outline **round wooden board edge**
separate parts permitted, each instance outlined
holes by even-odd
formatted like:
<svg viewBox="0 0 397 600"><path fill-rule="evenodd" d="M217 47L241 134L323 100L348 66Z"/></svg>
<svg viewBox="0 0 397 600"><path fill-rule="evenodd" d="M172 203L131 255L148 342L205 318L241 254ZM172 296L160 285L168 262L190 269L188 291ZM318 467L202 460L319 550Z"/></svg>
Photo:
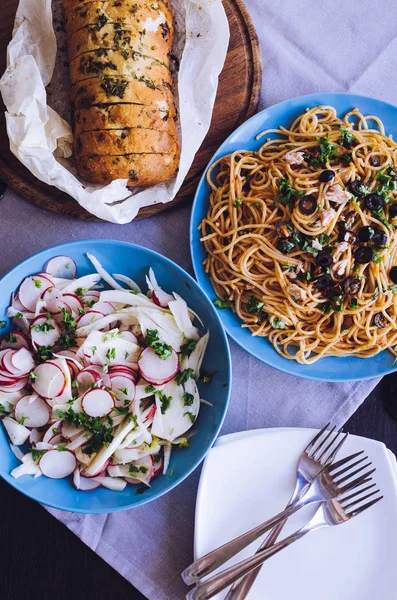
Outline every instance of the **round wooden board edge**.
<svg viewBox="0 0 397 600"><path fill-rule="evenodd" d="M0 159L0 178L10 187L19 193L28 201L42 208L58 214L63 214L87 221L105 222L84 209L73 199L75 207L71 208L70 203L63 205L61 200L63 196L68 202L72 197L56 188L56 193L59 198L59 202L53 200L49 191L52 187L35 178L36 189L25 183L21 176L17 175L13 169L7 164L2 164ZM253 72L250 100L240 124L255 114L259 105L262 81L262 62L259 42L255 26L243 0L228 0L240 14L240 19L247 31ZM186 199L185 189L197 183L205 167L199 173L190 178L188 174L180 190L172 201L162 204L157 204L153 213L153 205L142 208L134 220L146 218L170 209L176 206ZM22 169L26 168L20 163ZM205 138L201 147L205 144ZM220 144L225 140L220 140Z"/></svg>

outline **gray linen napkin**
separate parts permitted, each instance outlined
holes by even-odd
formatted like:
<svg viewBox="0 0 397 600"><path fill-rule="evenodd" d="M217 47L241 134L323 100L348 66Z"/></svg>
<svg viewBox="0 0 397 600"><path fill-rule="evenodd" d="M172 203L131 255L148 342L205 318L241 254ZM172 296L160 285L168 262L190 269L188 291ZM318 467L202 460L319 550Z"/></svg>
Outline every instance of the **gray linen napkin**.
<svg viewBox="0 0 397 600"><path fill-rule="evenodd" d="M352 91L371 95L393 102L396 91L397 47L394 24L397 17L397 4L384 0L378 0L376 7L368 0L335 0L331 3L312 0L284 0L280 3L269 0L247 0L260 39L263 59L263 84L261 108L293 96L319 91ZM115 515L82 515L50 510L53 515L61 521L151 600L174 600L183 598L186 591L178 574L192 559L195 496L200 469L167 496L145 506ZM295 426L319 427L331 419L339 426L345 422L376 384L377 380L358 383L335 384L298 379L267 367L231 343L233 366L233 383L230 407L221 433L264 427ZM188 238L190 206L185 205L153 218L122 226L98 223L86 223L40 210L24 201L12 191L8 191L0 204L0 234L2 241L1 274L31 254L54 244L76 239L102 237L120 239L141 244L162 253L191 272Z"/></svg>

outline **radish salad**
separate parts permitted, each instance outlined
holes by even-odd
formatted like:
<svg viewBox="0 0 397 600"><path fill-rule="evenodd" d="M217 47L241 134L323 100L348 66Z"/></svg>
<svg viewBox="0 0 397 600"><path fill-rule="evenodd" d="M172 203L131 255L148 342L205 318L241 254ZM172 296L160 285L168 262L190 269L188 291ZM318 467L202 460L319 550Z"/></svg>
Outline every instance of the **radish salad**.
<svg viewBox="0 0 397 600"><path fill-rule="evenodd" d="M87 254L96 272L77 278L75 261L65 256L54 257L46 264L45 271L25 278L12 298L7 313L14 329L2 336L0 348L0 417L9 437L12 450L21 463L10 473L16 478L24 475L45 476L56 479L73 476L73 484L79 490L91 490L101 486L114 490L123 490L127 484L140 484L143 491L159 473L167 473L172 446L188 446L189 431L197 418L201 401L197 384L209 336L192 323L201 321L178 294L165 292L158 284L151 268L146 278L147 295L128 276L108 273L94 256Z"/></svg>

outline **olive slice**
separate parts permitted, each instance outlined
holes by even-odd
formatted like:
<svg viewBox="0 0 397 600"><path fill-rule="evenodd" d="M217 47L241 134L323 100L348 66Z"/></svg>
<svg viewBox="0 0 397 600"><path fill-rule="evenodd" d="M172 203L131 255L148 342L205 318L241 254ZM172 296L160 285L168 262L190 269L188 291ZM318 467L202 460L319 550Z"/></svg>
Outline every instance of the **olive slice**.
<svg viewBox="0 0 397 600"><path fill-rule="evenodd" d="M376 313L374 316L373 321L374 325L379 328L383 328L387 326L389 324L387 320L382 313Z"/></svg>
<svg viewBox="0 0 397 600"><path fill-rule="evenodd" d="M346 294L355 294L359 292L361 287L361 282L359 278L352 276L348 276L343 283L343 289Z"/></svg>
<svg viewBox="0 0 397 600"><path fill-rule="evenodd" d="M373 236L375 232L374 228L373 228L369 226L364 226L359 229L358 233L358 237L361 242L368 242Z"/></svg>
<svg viewBox="0 0 397 600"><path fill-rule="evenodd" d="M313 214L317 209L317 202L316 198L312 195L306 195L299 200L299 209L302 214L309 215Z"/></svg>
<svg viewBox="0 0 397 600"><path fill-rule="evenodd" d="M368 191L367 187L363 181L359 180L356 180L350 183L349 183L347 187L348 187L349 191L355 195L356 196L361 197L365 195Z"/></svg>
<svg viewBox="0 0 397 600"><path fill-rule="evenodd" d="M329 287L333 285L333 282L332 278L329 274L325 274L323 275L322 275L316 279L315 279L313 283L316 288L320 291L326 290Z"/></svg>
<svg viewBox="0 0 397 600"><path fill-rule="evenodd" d="M373 235L372 240L372 241L376 247L377 245L377 247L386 245L388 240L386 233L382 230L378 228L376 228Z"/></svg>
<svg viewBox="0 0 397 600"><path fill-rule="evenodd" d="M368 210L372 211L370 212L375 212L383 208L384 202L383 197L379 194L373 193L375 194L369 194L365 199L365 204Z"/></svg>
<svg viewBox="0 0 397 600"><path fill-rule="evenodd" d="M371 165L376 167L380 165L380 157L377 155L372 155L370 159Z"/></svg>
<svg viewBox="0 0 397 600"><path fill-rule="evenodd" d="M319 177L319 181L324 183L327 182L331 181L335 176L335 172L332 170L329 169L322 171Z"/></svg>
<svg viewBox="0 0 397 600"><path fill-rule="evenodd" d="M397 202L393 202L389 207L389 215L392 219L393 218L397 217Z"/></svg>
<svg viewBox="0 0 397 600"><path fill-rule="evenodd" d="M365 264L370 263L373 257L373 250L371 247L367 246L360 246L354 253L354 258L356 263L361 264ZM397 269L396 271L396 279L397 277Z"/></svg>
<svg viewBox="0 0 397 600"><path fill-rule="evenodd" d="M328 299L334 301L334 302L338 302L342 301L343 291L342 287L338 284L333 285L333 286L326 289L325 293Z"/></svg>
<svg viewBox="0 0 397 600"><path fill-rule="evenodd" d="M390 279L394 282L393 283L397 284L397 266L393 266L390 270L389 275Z"/></svg>
<svg viewBox="0 0 397 600"><path fill-rule="evenodd" d="M333 262L333 258L331 254L326 251L322 251L317 254L315 261L317 265L322 267L326 267L330 266Z"/></svg>

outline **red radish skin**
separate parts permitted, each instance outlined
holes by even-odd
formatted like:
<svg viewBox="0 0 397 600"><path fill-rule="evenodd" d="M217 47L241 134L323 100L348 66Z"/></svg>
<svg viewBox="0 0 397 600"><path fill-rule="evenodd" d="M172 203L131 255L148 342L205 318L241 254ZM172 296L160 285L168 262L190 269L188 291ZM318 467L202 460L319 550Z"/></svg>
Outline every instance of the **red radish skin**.
<svg viewBox="0 0 397 600"><path fill-rule="evenodd" d="M112 395L109 391L98 388L94 388L86 392L82 400L82 408L87 415L91 417L101 417L110 414L114 407L114 400Z"/></svg>
<svg viewBox="0 0 397 600"><path fill-rule="evenodd" d="M14 383L5 385L6 384L0 384L0 391L3 392L13 393L21 390L25 387L28 381L28 378L26 377Z"/></svg>
<svg viewBox="0 0 397 600"><path fill-rule="evenodd" d="M78 327L76 328L85 327L89 325L97 320L101 319L104 315L98 311L90 310L84 315L82 315L76 320L77 326Z"/></svg>
<svg viewBox="0 0 397 600"><path fill-rule="evenodd" d="M31 428L42 427L48 423L50 416L49 408L46 402L42 399L38 397L35 398L30 395L22 397L17 403L15 409L15 419L19 422L24 418L24 426Z"/></svg>
<svg viewBox="0 0 397 600"><path fill-rule="evenodd" d="M51 438L61 433L61 421L57 421L48 427L48 428L44 434L42 442L49 443Z"/></svg>
<svg viewBox="0 0 397 600"><path fill-rule="evenodd" d="M159 306L163 308L168 308L168 303L171 301L175 300L175 298L169 294L160 289L159 289L152 292L152 298L154 303Z"/></svg>
<svg viewBox="0 0 397 600"><path fill-rule="evenodd" d="M61 395L66 387L66 379L64 374L60 367L52 362L48 361L37 366L33 372L36 378L31 383L35 392L44 398L51 399Z"/></svg>
<svg viewBox="0 0 397 600"><path fill-rule="evenodd" d="M52 282L41 275L34 275L24 279L21 284L18 293L18 297L19 301L26 310L34 312L36 307L37 302L44 291L48 288L52 286Z"/></svg>
<svg viewBox="0 0 397 600"><path fill-rule="evenodd" d="M29 339L23 332L17 331L11 331L6 337L12 336L17 339L15 342L7 341L4 337L1 342L1 349L13 349L17 350L23 348L29 349L30 344L29 343Z"/></svg>
<svg viewBox="0 0 397 600"><path fill-rule="evenodd" d="M171 356L164 360L159 357L151 347L144 350L140 356L138 364L141 375L145 380L154 385L163 385L173 379L178 371L179 367L179 361L177 353L173 350Z"/></svg>
<svg viewBox="0 0 397 600"><path fill-rule="evenodd" d="M42 456L39 462L39 467L43 474L48 477L54 479L59 479L64 478L72 474L76 466L76 458L73 452L68 450L61 452L55 449L56 450L50 450Z"/></svg>
<svg viewBox="0 0 397 600"><path fill-rule="evenodd" d="M89 479L100 476L101 475L105 472L108 467L110 463L110 459L107 459L103 466L99 471L94 474L91 475L87 474L85 470L82 470L81 472L81 476L85 478Z"/></svg>
<svg viewBox="0 0 397 600"><path fill-rule="evenodd" d="M71 293L67 293L63 295L63 299L68 305L75 314L79 314L79 309L83 309L83 304L79 297L76 295Z"/></svg>
<svg viewBox="0 0 397 600"><path fill-rule="evenodd" d="M46 272L55 277L65 279L71 279L75 278L77 269L74 260L69 257L65 256L58 256L50 259L46 266Z"/></svg>
<svg viewBox="0 0 397 600"><path fill-rule="evenodd" d="M35 365L33 358L30 352L25 348L21 348L15 351L11 358L11 362L13 366L21 375L25 375L29 373L33 369Z"/></svg>
<svg viewBox="0 0 397 600"><path fill-rule="evenodd" d="M145 423L155 416L156 408L156 404L152 404L147 412L147 413L144 419L143 418L143 423Z"/></svg>
<svg viewBox="0 0 397 600"><path fill-rule="evenodd" d="M158 458L160 458L156 463L153 456L153 466L152 479L156 478L161 472L163 467L163 461L161 457ZM160 455L155 455L158 456Z"/></svg>
<svg viewBox="0 0 397 600"><path fill-rule="evenodd" d="M48 443L53 444L51 445L57 446L61 444L64 444L65 441L62 435L63 434L57 434L50 438L50 439Z"/></svg>
<svg viewBox="0 0 397 600"><path fill-rule="evenodd" d="M92 480L86 477L82 476L82 474L81 474L79 487L77 489L80 491L91 491L100 487L100 483Z"/></svg>
<svg viewBox="0 0 397 600"><path fill-rule="evenodd" d="M115 308L114 307L111 303L107 302L98 302L93 305L91 310L94 311L102 313L105 316L109 314L111 314L115 312Z"/></svg>

